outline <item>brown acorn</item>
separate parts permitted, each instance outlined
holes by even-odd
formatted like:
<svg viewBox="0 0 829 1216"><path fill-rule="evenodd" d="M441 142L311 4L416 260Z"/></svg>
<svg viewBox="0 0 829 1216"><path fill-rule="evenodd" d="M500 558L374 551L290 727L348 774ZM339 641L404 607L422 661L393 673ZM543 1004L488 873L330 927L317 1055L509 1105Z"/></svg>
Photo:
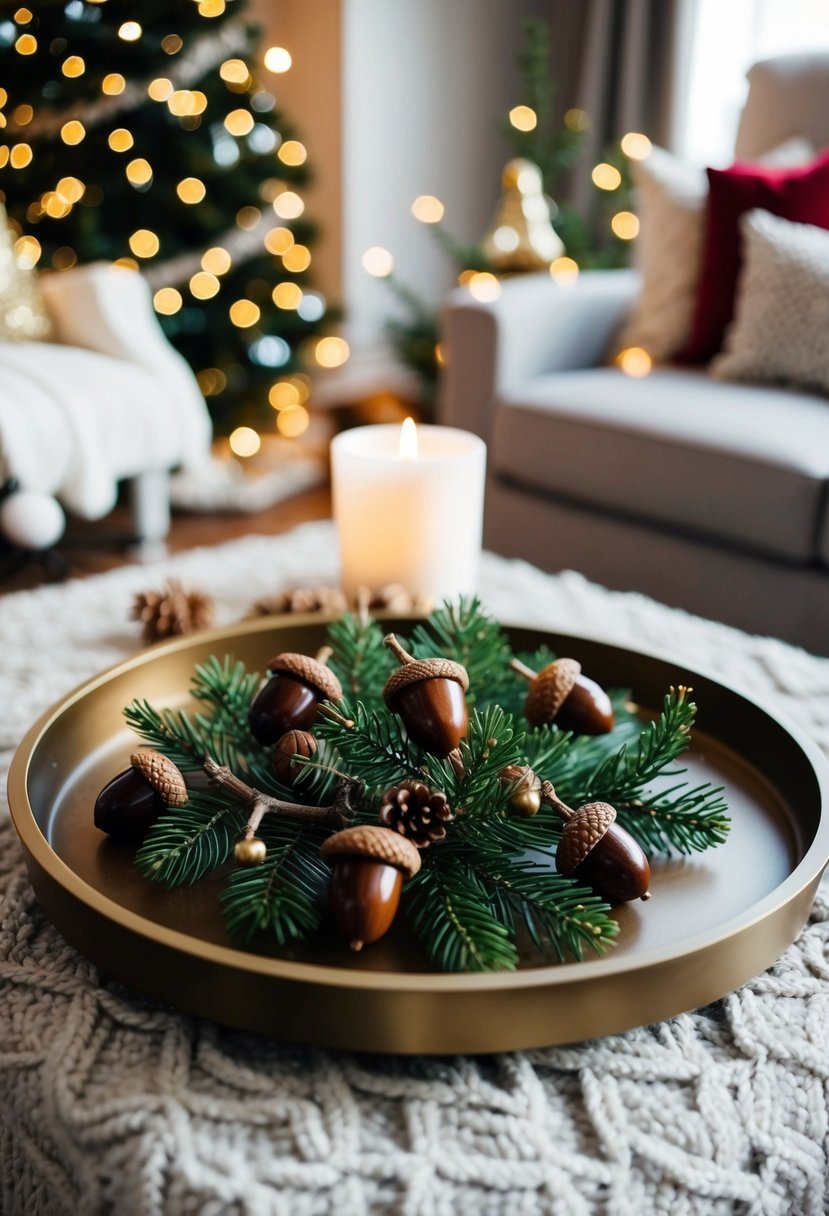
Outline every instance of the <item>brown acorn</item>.
<svg viewBox="0 0 829 1216"><path fill-rule="evenodd" d="M411 877L419 871L421 863L419 851L411 841L388 828L371 825L361 825L345 829L329 837L321 846L321 855L333 866L329 893L330 905L337 927L352 949L356 951L382 937L391 925L398 907L404 877Z"/></svg>
<svg viewBox="0 0 829 1216"><path fill-rule="evenodd" d="M541 781L529 765L507 765L498 775L499 781L508 797L510 809L522 817L533 817L541 807Z"/></svg>
<svg viewBox="0 0 829 1216"><path fill-rule="evenodd" d="M310 758L317 752L317 743L313 734L307 731L291 730L281 736L275 744L272 754L272 768L277 778L285 785L290 787L301 770L296 757Z"/></svg>
<svg viewBox="0 0 829 1216"><path fill-rule="evenodd" d="M307 730L313 724L319 704L323 699L338 700L342 697L342 688L338 679L325 665L332 652L329 647L323 647L315 658L295 653L282 653L271 659L267 665L270 678L262 685L251 703L249 711L249 725L254 737L265 747L274 743L289 730Z"/></svg>
<svg viewBox="0 0 829 1216"><path fill-rule="evenodd" d="M440 758L448 756L466 735L468 730L468 713L465 697L469 684L466 668L453 661L438 657L416 660L404 650L393 634L388 634L383 642L400 661L401 666L388 677L383 692L387 707L402 718L410 738L430 754Z"/></svg>
<svg viewBox="0 0 829 1216"><path fill-rule="evenodd" d="M613 709L607 693L594 681L581 674L581 665L571 658L560 658L545 666L538 674L518 660L511 660L510 667L530 681L530 688L525 702L524 713L529 723L534 726L554 723L563 729L584 735L597 735L611 732L614 725Z"/></svg>
<svg viewBox="0 0 829 1216"><path fill-rule="evenodd" d="M141 838L168 807L180 807L186 804L188 796L184 779L176 766L164 754L143 750L130 756L131 767L114 777L99 793L94 806L94 822L96 827L116 837L129 838Z"/></svg>
<svg viewBox="0 0 829 1216"><path fill-rule="evenodd" d="M550 782L543 782L541 798L562 815L565 821L556 855L556 867L565 876L572 876L584 882L610 903L649 899L650 866L647 858L640 846L628 832L615 822L617 815L615 808L604 802L586 803L574 811L558 799Z"/></svg>

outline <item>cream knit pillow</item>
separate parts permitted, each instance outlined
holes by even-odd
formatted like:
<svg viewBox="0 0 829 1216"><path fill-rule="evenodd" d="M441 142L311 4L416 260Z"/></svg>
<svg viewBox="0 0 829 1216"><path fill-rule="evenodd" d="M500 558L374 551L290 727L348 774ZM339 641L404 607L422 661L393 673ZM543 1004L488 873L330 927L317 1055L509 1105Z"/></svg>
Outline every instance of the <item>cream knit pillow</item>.
<svg viewBox="0 0 829 1216"><path fill-rule="evenodd" d="M735 317L727 332L723 352L711 365L712 374L721 379L784 382L829 393L829 230L783 219L757 208L745 214L740 221L744 259L737 290Z"/></svg>

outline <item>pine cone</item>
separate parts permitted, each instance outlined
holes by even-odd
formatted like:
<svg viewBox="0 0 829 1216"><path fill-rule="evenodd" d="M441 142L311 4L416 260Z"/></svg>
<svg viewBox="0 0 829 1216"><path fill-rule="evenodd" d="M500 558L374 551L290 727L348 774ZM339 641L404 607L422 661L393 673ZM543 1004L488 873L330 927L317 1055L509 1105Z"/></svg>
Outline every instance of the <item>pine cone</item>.
<svg viewBox="0 0 829 1216"><path fill-rule="evenodd" d="M410 781L389 789L383 794L379 814L380 823L406 837L420 849L447 836L445 824L452 821L454 816L444 793L430 789L422 782Z"/></svg>
<svg viewBox="0 0 829 1216"><path fill-rule="evenodd" d="M298 588L287 590L276 595L260 598L251 605L247 615L252 617L297 613L320 612L334 614L345 612L348 606L346 598L338 588L321 586L312 588Z"/></svg>
<svg viewBox="0 0 829 1216"><path fill-rule="evenodd" d="M369 588L364 586L359 587L356 594L357 607L360 612L383 611L404 613L417 612L429 612L433 606L432 600L428 597L413 594L400 584L392 583L373 591Z"/></svg>
<svg viewBox="0 0 829 1216"><path fill-rule="evenodd" d="M171 580L159 591L152 591L136 594L131 607L130 618L141 622L143 641L149 643L207 628L213 623L213 600L199 591L187 591L178 580Z"/></svg>

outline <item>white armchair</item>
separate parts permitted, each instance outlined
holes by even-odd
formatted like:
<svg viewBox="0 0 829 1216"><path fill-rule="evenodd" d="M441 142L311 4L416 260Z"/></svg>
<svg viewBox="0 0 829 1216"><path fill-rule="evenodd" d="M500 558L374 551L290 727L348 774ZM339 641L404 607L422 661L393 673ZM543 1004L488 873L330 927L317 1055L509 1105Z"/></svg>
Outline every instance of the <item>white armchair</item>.
<svg viewBox="0 0 829 1216"><path fill-rule="evenodd" d="M15 478L26 488L53 495L72 513L90 520L106 515L115 503L118 481L130 481L136 540L143 543L162 541L169 528L169 471L176 465L191 468L208 460L211 434L209 413L191 370L167 341L154 315L148 287L138 274L102 263L41 277L41 287L54 329L54 342L0 343L0 475Z"/></svg>

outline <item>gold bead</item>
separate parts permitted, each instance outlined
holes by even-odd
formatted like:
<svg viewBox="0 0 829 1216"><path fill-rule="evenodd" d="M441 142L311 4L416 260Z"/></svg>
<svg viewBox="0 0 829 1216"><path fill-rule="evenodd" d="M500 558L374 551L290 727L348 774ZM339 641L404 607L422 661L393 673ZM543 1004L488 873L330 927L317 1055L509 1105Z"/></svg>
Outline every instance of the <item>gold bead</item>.
<svg viewBox="0 0 829 1216"><path fill-rule="evenodd" d="M234 857L238 864L242 866L250 867L262 864L266 859L267 847L264 841L259 838L253 837L237 841L234 848Z"/></svg>
<svg viewBox="0 0 829 1216"><path fill-rule="evenodd" d="M540 791L526 785L519 788L509 800L511 809L525 817L531 817L537 814L541 805Z"/></svg>

